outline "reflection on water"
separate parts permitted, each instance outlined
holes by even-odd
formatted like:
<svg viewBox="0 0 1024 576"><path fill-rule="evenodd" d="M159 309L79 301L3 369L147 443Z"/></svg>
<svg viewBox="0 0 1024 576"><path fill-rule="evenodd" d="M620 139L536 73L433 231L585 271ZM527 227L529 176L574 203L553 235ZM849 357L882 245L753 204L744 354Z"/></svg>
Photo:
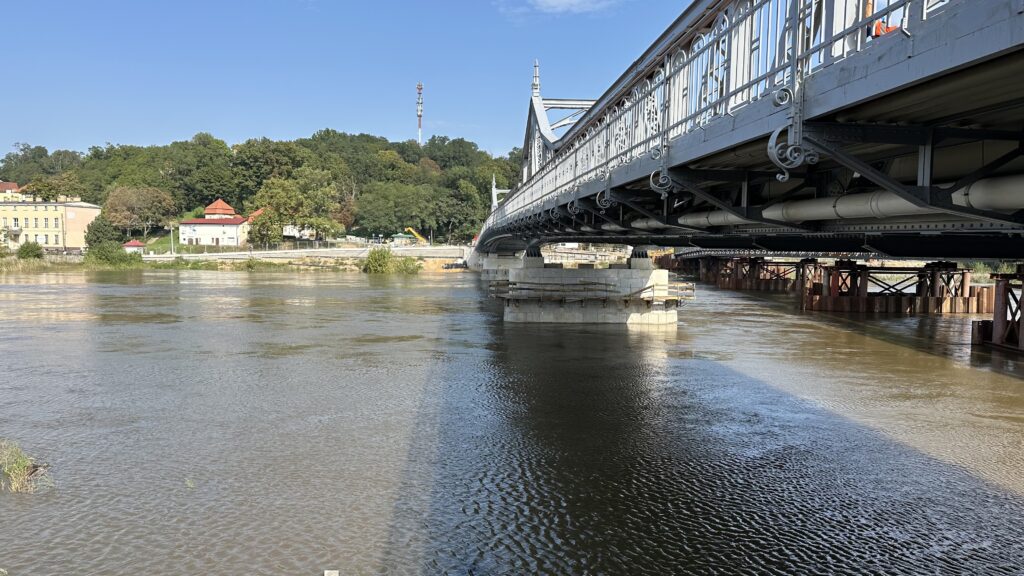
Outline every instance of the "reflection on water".
<svg viewBox="0 0 1024 576"><path fill-rule="evenodd" d="M970 353L968 323L951 318L847 319L794 314L778 302L707 289L685 310L678 331L610 327L505 325L471 275L386 279L344 274L168 272L6 276L0 286L0 315L11 328L0 335L0 436L16 439L53 467L58 489L26 497L0 494L0 566L14 575L74 570L83 573L318 573L330 567L349 573L722 573L933 572L1018 573L1022 550L1024 385L1012 360Z"/></svg>

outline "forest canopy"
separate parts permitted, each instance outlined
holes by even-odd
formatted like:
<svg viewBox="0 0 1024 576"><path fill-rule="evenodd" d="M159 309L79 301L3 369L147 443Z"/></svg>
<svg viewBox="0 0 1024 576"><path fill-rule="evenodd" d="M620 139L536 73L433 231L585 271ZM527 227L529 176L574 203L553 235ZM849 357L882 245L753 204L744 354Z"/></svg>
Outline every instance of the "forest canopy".
<svg viewBox="0 0 1024 576"><path fill-rule="evenodd" d="M492 176L501 189L515 185L522 153L515 148L507 156L493 157L468 140L435 135L421 147L414 141L395 142L367 134L356 135L325 129L293 142L256 138L231 146L207 133L198 133L192 139L159 146L112 145L94 146L84 153L19 143L0 160L0 180L28 185L25 191L49 200L63 195L102 205L109 221L119 228L145 233L221 198L247 214L264 207L263 233L274 236L273 228L284 223L314 228L324 236L345 232L360 235L397 233L409 225L436 238L455 242L467 240L478 230L489 209Z"/></svg>

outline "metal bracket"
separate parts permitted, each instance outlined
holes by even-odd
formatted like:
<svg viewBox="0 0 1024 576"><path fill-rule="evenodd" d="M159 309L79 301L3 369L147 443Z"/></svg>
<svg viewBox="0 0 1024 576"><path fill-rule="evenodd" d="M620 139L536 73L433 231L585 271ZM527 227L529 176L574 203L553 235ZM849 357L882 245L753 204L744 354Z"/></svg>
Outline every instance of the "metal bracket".
<svg viewBox="0 0 1024 576"><path fill-rule="evenodd" d="M808 136L804 142L821 153L829 156L841 164L857 172L885 190L893 193L918 207L933 209L937 211L976 219L1019 226L1024 223L1024 218L1018 213L1008 215L1002 213L956 205L952 201L952 193L981 178L1020 155L1020 149L1007 154L949 188L944 189L929 185L923 186L907 186L874 168L867 163L836 147L831 146ZM930 174L923 180L930 183Z"/></svg>
<svg viewBox="0 0 1024 576"><path fill-rule="evenodd" d="M670 222L666 216L656 214L652 212L630 199L620 192L612 190L611 197L616 201L630 208L644 216L658 221L668 227L681 229L696 232L704 232L705 230L699 228L681 225L677 223Z"/></svg>
<svg viewBox="0 0 1024 576"><path fill-rule="evenodd" d="M670 171L673 182L683 190L704 201L720 209L745 220L792 229L808 231L812 229L802 225L765 218L763 214L763 207L759 206L751 207L747 206L737 207L723 200L712 193L702 189L686 169L674 169Z"/></svg>

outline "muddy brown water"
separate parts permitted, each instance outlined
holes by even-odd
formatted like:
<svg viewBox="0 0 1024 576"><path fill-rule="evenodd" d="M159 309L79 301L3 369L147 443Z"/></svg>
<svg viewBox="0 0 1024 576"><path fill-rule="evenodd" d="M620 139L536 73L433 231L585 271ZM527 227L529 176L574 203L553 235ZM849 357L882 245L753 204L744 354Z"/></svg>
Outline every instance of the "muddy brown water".
<svg viewBox="0 0 1024 576"><path fill-rule="evenodd" d="M793 313L784 301L699 287L698 299L684 310L677 330L505 325L472 274L383 279L356 274L148 271L4 276L0 285L0 433L50 465L56 486L31 495L0 494L0 567L13 576L47 574L319 574L330 568L349 574L726 574L935 573L1018 574L1024 572L1024 371L1017 358L969 351L969 322L961 318L846 319Z"/></svg>

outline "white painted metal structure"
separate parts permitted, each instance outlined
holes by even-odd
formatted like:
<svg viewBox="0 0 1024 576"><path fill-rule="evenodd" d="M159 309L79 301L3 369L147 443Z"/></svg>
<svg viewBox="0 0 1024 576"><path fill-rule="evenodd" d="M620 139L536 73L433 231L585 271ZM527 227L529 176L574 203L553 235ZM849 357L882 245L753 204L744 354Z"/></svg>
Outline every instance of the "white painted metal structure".
<svg viewBox="0 0 1024 576"><path fill-rule="evenodd" d="M541 243L573 239L612 241L608 236L665 244L699 242L718 237L757 243L766 237L790 237L813 243L851 237L847 244L868 245L866 235L954 232L995 235L1001 240L1023 232L1024 168L1024 0L697 0L598 101L542 99L536 64L525 140L522 181L488 217L477 250L506 253ZM561 121L549 122L547 111L567 108L576 111Z"/></svg>

